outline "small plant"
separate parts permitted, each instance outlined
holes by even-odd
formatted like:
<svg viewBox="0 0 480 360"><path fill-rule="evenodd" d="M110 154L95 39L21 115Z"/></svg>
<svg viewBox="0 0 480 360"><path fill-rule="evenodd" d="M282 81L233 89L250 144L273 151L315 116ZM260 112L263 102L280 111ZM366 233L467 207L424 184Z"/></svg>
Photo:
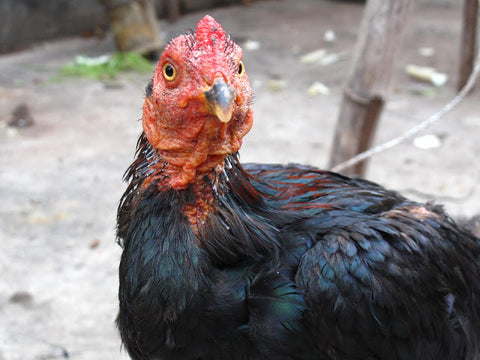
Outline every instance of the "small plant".
<svg viewBox="0 0 480 360"><path fill-rule="evenodd" d="M97 79L111 79L115 78L117 74L125 72L151 73L155 69L154 65L138 53L131 52L129 53L115 53L111 55L104 55L97 57L90 57L82 55L77 55L75 58L73 63L66 65L61 68L61 74L68 76L83 77L87 77Z"/></svg>

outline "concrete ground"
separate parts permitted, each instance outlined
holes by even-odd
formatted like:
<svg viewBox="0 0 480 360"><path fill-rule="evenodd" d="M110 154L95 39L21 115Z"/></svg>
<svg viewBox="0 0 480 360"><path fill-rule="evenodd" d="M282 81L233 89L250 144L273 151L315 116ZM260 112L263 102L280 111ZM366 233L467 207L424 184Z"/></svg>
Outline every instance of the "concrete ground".
<svg viewBox="0 0 480 360"><path fill-rule="evenodd" d="M77 54L97 56L114 50L111 38L70 39L46 43L21 52L0 56L0 321L0 360L93 359L125 359L114 324L117 308L117 269L121 250L115 243L115 218L118 201L126 186L120 178L134 156L135 142L141 130L140 121L144 87L150 75L127 74L119 76L114 84L88 79L50 80ZM245 50L244 61L255 92L256 122L241 151L243 161L274 162L299 162L323 167L327 164L344 82L351 64L353 49L363 8L361 4L312 0L256 1L252 5L221 8L209 12L244 48L256 40L261 46L256 50ZM440 141L440 146L430 150L420 149L410 141L371 159L368 178L421 200L435 200L444 204L453 217L470 217L480 213L480 85L476 92L439 123L421 134L434 134ZM437 111L454 96L459 48L460 1L431 1L418 4L411 19L406 39L399 56L388 104L377 133L376 143L396 137ZM447 84L439 89L427 88L428 97L417 95L418 85L404 74L404 66L409 63L433 66L449 76ZM303 64L299 59L303 54L322 48L340 55L341 60L327 66ZM193 27L205 13L195 13L181 18L176 24L160 23L168 38ZM25 128L8 127L13 111L20 103L26 103L34 120L33 126ZM309 96L306 91L314 81L320 81L330 88L330 95ZM432 47L436 52L428 59L418 53L420 47ZM324 41L323 34L332 29L337 37L333 45Z"/></svg>

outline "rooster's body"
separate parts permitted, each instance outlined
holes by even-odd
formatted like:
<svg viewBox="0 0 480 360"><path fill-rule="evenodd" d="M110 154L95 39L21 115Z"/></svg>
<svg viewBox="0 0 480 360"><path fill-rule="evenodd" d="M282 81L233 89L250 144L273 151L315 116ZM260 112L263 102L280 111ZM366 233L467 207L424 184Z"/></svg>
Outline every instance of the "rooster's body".
<svg viewBox="0 0 480 360"><path fill-rule="evenodd" d="M439 207L416 203L371 182L353 179L308 167L252 164L240 165L237 152L252 123L251 92L241 59L241 51L208 15L198 25L196 34L176 38L164 52L146 96L143 119L144 133L138 142L137 159L126 174L130 184L121 202L118 217L118 235L124 248L120 268L120 310L117 322L126 348L134 360L188 359L476 359L480 338L479 240L456 226Z"/></svg>

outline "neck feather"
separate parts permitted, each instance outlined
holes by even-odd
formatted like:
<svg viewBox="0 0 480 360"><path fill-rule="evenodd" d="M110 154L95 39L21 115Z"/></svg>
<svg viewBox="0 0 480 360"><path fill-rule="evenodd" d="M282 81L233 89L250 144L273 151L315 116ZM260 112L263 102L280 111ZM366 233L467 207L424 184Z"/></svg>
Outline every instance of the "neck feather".
<svg viewBox="0 0 480 360"><path fill-rule="evenodd" d="M136 159L126 171L123 179L129 183L126 191L121 200L119 211L119 218L123 212L129 212L129 207L133 205L138 194L153 186L157 188L157 191L163 192L174 190L189 193L185 197L184 212L190 222L194 231L198 233L198 228L204 224L210 213L214 211L217 203L218 193L229 192L228 185L232 179L236 180L232 183L236 190L248 187L249 183L246 178L246 174L241 168L236 155L221 156L217 155L209 156L206 162L189 172L183 167L172 164L162 158L161 153L150 144L143 132L137 143ZM250 190L241 192L253 199L259 200L254 188L250 184ZM188 181L187 185L178 186L179 182ZM227 172L224 166L228 167Z"/></svg>
<svg viewBox="0 0 480 360"><path fill-rule="evenodd" d="M270 259L279 256L278 231L276 220L280 219L268 205L267 196L258 190L258 180L250 176L240 164L236 153L226 157L220 173L211 170L186 188L181 190L172 189L168 181L169 174L165 170L169 165L148 142L143 134L138 141L137 158L125 173L125 179L129 184L119 206L117 235L121 241L127 237L128 225L135 214L135 210L146 194L153 192L157 193L158 198L168 198L174 202L176 208L180 209L194 234L197 245L205 250L213 262L219 265L237 263L251 258Z"/></svg>

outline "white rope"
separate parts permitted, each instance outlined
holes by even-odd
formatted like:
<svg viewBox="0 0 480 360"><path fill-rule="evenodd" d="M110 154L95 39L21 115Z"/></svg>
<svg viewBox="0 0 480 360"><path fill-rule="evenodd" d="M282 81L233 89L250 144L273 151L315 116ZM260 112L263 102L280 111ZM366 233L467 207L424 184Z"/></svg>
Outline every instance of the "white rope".
<svg viewBox="0 0 480 360"><path fill-rule="evenodd" d="M474 69L470 75L467 82L461 90L446 106L436 113L434 114L424 121L415 126L402 135L384 143L378 145L355 156L350 159L335 166L330 171L338 172L344 169L352 166L377 154L392 148L414 136L414 135L441 119L446 114L455 108L468 94L474 85L477 78L480 73L480 50L479 50L475 63Z"/></svg>

